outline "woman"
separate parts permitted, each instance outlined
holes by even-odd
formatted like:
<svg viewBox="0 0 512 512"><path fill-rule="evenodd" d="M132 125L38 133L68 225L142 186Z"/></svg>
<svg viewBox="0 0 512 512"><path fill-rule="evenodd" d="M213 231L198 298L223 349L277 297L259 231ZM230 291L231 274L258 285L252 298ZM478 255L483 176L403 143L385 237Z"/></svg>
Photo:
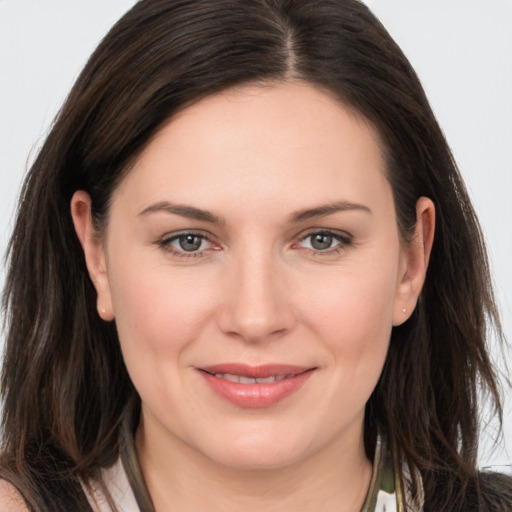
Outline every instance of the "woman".
<svg viewBox="0 0 512 512"><path fill-rule="evenodd" d="M79 78L25 182L11 247L5 302L9 323L4 373L3 507L12 510L228 510L233 508L283 510L510 510L512 485L505 476L477 473L476 462L479 384L490 394L500 414L498 387L485 342L489 321L499 330L481 234L464 186L417 78L400 50L370 12L359 1L145 1L139 2L106 36Z"/></svg>

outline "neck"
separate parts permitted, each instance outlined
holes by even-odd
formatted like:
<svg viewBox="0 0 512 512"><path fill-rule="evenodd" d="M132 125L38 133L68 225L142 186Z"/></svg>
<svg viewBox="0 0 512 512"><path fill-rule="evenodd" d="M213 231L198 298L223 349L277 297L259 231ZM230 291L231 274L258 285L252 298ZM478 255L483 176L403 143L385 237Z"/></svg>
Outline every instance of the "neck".
<svg viewBox="0 0 512 512"><path fill-rule="evenodd" d="M248 512L259 512L263 510L272 512L334 510L341 512L360 512L371 481L372 465L365 455L362 431L362 422L356 434L349 432L314 454L303 459L278 468L257 469L235 468L219 464L177 438L147 422L142 417L136 436L136 448L140 466L156 511L178 510L184 512L213 509L229 512L242 509Z"/></svg>

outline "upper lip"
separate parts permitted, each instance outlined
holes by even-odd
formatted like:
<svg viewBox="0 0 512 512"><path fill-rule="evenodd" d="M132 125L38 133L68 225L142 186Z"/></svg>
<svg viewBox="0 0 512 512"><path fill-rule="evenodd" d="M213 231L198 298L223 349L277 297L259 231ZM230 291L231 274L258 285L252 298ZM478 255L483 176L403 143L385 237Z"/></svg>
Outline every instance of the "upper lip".
<svg viewBox="0 0 512 512"><path fill-rule="evenodd" d="M227 374L255 378L264 378L274 376L290 376L297 375L313 368L311 367L283 364L268 364L255 366L239 363L225 363L216 365L199 367L198 369L214 375L217 374Z"/></svg>

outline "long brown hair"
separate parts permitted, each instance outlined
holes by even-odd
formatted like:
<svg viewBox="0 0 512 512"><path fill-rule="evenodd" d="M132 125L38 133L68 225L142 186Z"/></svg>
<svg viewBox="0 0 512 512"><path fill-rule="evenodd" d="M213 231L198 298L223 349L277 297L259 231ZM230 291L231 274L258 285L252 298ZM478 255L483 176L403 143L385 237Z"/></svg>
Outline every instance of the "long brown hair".
<svg viewBox="0 0 512 512"><path fill-rule="evenodd" d="M501 337L482 234L462 180L422 88L407 59L377 19L358 0L141 0L116 24L95 51L74 86L25 181L9 248L9 267L3 301L8 325L2 383L4 405L2 475L16 484L33 510L57 510L60 492L81 506L79 481L100 480L99 468L110 466L118 456L120 419L128 403L137 397L125 368L114 324L101 321L95 310L95 294L69 214L70 198L79 188L90 193L94 219L100 232L107 221L112 192L159 128L181 109L217 91L242 83L299 80L319 85L361 113L377 128L382 140L402 238L407 244L416 223L415 207L418 197L429 196L436 206L436 232L427 279L415 312L405 324L393 330L388 357L380 380L367 405L365 442L370 457L377 430L386 436L399 473L404 461L421 472L428 511L467 511L470 501L477 510L484 510L495 494L484 491L476 468L479 390L487 391L500 419L501 410L497 380L485 341L490 327Z"/></svg>

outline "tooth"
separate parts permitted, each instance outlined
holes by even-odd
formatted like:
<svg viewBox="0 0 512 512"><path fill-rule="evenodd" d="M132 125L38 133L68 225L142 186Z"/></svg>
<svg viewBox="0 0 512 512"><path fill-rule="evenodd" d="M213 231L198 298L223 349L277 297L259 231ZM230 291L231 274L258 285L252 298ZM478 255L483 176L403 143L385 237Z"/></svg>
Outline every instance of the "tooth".
<svg viewBox="0 0 512 512"><path fill-rule="evenodd" d="M239 377L236 375L229 374L225 374L221 377L229 381L237 383L239 382Z"/></svg>
<svg viewBox="0 0 512 512"><path fill-rule="evenodd" d="M230 374L226 374L216 373L215 377L224 379L232 382L244 384L251 384L258 383L262 384L267 383L271 383L282 380L291 376L283 375L271 376L263 378L254 378L245 376L241 376Z"/></svg>
<svg viewBox="0 0 512 512"><path fill-rule="evenodd" d="M242 376L239 377L239 382L242 384L252 384L256 383L256 380L257 379L248 377Z"/></svg>
<svg viewBox="0 0 512 512"><path fill-rule="evenodd" d="M257 383L270 383L275 382L276 378L275 376L270 376L266 378L257 378L255 379Z"/></svg>

